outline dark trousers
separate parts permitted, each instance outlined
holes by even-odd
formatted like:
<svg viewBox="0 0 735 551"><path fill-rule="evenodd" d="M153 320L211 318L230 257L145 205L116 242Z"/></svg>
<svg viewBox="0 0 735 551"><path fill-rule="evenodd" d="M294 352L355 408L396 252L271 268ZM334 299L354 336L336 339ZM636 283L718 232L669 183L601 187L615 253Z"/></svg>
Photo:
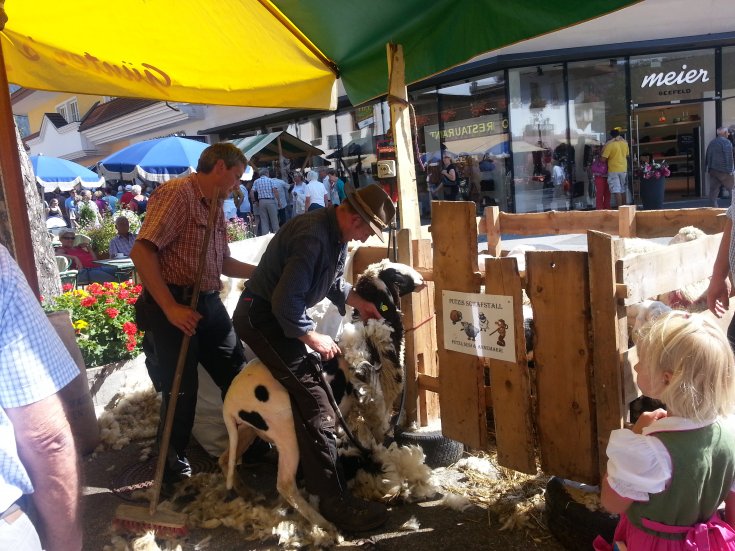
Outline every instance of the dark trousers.
<svg viewBox="0 0 735 551"><path fill-rule="evenodd" d="M286 337L273 313L270 302L254 296L246 289L241 296L233 316L233 323L238 336L249 345L257 356L269 369L273 375L289 392L302 468L308 493L321 496L340 495L346 488L337 469L337 454L334 433L335 415L325 391L319 384L319 376L316 372L304 344L298 339Z"/></svg>
<svg viewBox="0 0 735 551"><path fill-rule="evenodd" d="M179 456L183 456L189 441L194 422L198 388L197 364L201 363L221 390L224 395L245 361L244 350L234 331L231 321L218 293L200 294L197 310L203 316L198 325L195 334L191 337L176 407L170 446ZM136 306L136 317L139 327L145 331L143 349L149 374L156 390L162 392L161 417L159 423L159 439L161 433L171 392L171 387L183 337L183 333L169 322L164 313L148 294L144 296L142 304ZM182 288L170 286L175 299L182 304L189 304Z"/></svg>

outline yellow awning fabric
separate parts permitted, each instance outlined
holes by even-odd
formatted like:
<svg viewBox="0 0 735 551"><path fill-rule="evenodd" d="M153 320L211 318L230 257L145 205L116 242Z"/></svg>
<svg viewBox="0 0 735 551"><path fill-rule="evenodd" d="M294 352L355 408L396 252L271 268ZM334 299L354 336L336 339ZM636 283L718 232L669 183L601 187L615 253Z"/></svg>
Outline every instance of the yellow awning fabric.
<svg viewBox="0 0 735 551"><path fill-rule="evenodd" d="M44 0L9 0L5 7L9 19L2 36L2 46L9 82L29 88L124 97L134 97L207 104L332 109L336 107L336 75L328 59L292 26L270 2L253 0L210 2L199 0L75 0L67 2Z"/></svg>

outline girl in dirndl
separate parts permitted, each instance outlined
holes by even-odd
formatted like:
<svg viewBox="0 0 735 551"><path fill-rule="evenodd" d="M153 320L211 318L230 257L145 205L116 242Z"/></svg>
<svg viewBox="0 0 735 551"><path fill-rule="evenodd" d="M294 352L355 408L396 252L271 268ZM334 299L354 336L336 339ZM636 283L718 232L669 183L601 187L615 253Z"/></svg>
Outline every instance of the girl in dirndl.
<svg viewBox="0 0 735 551"><path fill-rule="evenodd" d="M655 320L644 329L637 341L639 362L636 368L638 385L645 395L663 401L667 408L643 413L632 428L612 431L607 449L608 463L601 490L602 505L610 512L621 514L613 541L620 550L670 551L735 550L735 443L735 425L731 417L735 403L735 357L725 334L712 320L701 315L673 311ZM614 549L598 535L593 547L599 551ZM718 507L725 502L724 519L719 514Z"/></svg>

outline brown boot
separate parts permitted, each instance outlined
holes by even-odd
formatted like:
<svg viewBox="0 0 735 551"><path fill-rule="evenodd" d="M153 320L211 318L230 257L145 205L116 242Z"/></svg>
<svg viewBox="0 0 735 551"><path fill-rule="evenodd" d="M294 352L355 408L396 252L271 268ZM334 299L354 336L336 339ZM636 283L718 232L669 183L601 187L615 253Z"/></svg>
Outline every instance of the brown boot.
<svg viewBox="0 0 735 551"><path fill-rule="evenodd" d="M384 524L388 518L387 508L381 503L366 501L354 496L348 492L338 496L324 496L320 498L320 511L323 516L341 530L352 532L368 531L376 528Z"/></svg>

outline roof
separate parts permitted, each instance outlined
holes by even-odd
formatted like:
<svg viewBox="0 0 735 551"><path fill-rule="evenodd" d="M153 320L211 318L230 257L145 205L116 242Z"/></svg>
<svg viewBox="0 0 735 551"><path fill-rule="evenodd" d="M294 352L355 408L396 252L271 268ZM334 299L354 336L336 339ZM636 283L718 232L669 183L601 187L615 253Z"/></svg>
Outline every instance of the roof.
<svg viewBox="0 0 735 551"><path fill-rule="evenodd" d="M308 155L315 156L323 155L323 151L283 131L264 134L251 137L232 140L232 143L243 151L248 160L255 159L257 162L279 160L279 138L280 140L280 149L284 157L291 159L300 158L304 158Z"/></svg>
<svg viewBox="0 0 735 551"><path fill-rule="evenodd" d="M159 102L155 100L124 98L116 98L108 102L98 103L92 107L82 119L79 130L83 131L110 121L133 112L150 106Z"/></svg>
<svg viewBox="0 0 735 551"><path fill-rule="evenodd" d="M59 128L67 125L68 123L64 117L60 114L55 112L48 112L43 115L57 128Z"/></svg>

